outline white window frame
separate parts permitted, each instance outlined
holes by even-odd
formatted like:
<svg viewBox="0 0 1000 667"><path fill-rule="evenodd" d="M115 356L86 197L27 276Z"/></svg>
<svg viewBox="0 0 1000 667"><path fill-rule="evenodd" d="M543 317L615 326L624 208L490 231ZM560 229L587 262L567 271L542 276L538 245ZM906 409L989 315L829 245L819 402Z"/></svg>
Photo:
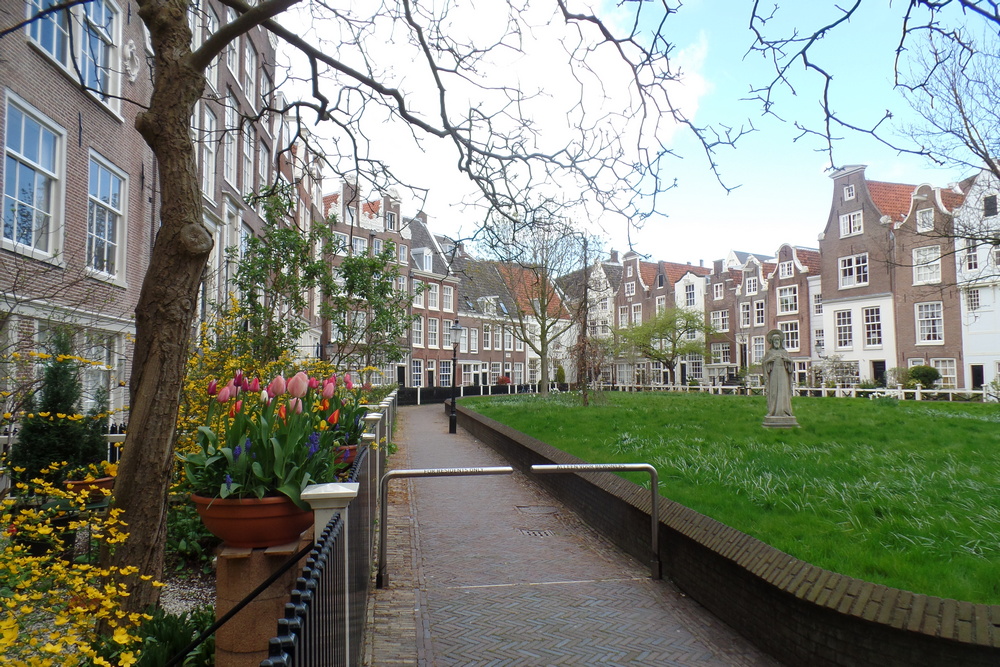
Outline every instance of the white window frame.
<svg viewBox="0 0 1000 667"><path fill-rule="evenodd" d="M740 302L740 328L750 328L752 321L752 304L749 302Z"/></svg>
<svg viewBox="0 0 1000 667"><path fill-rule="evenodd" d="M440 285L436 283L428 283L427 298L427 309L439 310L439 299Z"/></svg>
<svg viewBox="0 0 1000 667"><path fill-rule="evenodd" d="M696 305L696 301L695 286L692 284L686 284L684 288L685 290L685 307L693 307Z"/></svg>
<svg viewBox="0 0 1000 667"><path fill-rule="evenodd" d="M8 189L8 178L20 176L20 167L13 175L9 169L4 169L3 215L0 219L0 236L5 249L39 259L50 259L61 251L61 236L64 225L64 210L66 155L66 131L47 117L8 91L5 108L5 118L6 130L4 138L6 160L13 160L33 171L35 184L40 174L45 179L48 192L49 209L41 212L35 205L36 197L32 197L32 202L11 199L6 193ZM18 137L19 149L12 148L8 142L11 130L11 108L16 108L23 118L40 126L38 151L38 157L45 148L43 132L51 137L51 164L30 158L31 152L25 152L23 137ZM32 209L31 237L26 244L19 238L17 221L12 213L9 230L6 216L13 202ZM40 232L37 220L39 215L47 219Z"/></svg>
<svg viewBox="0 0 1000 667"><path fill-rule="evenodd" d="M800 334L799 323L796 319L791 321L779 322L778 327L782 332L784 336L784 346L787 351L799 351L800 347Z"/></svg>
<svg viewBox="0 0 1000 667"><path fill-rule="evenodd" d="M823 315L823 299L821 293L817 293L813 295L813 315Z"/></svg>
<svg viewBox="0 0 1000 667"><path fill-rule="evenodd" d="M862 318L864 329L864 348L881 348L883 345L883 333L881 315L881 308L878 306L862 308Z"/></svg>
<svg viewBox="0 0 1000 667"><path fill-rule="evenodd" d="M258 101L256 98L257 93L256 80L258 56L252 40L247 37L245 38L246 52L246 56L244 59L244 68L242 80L242 86L246 97L252 109L256 110Z"/></svg>
<svg viewBox="0 0 1000 667"><path fill-rule="evenodd" d="M765 351L765 336L755 336L751 338L751 364L758 364L762 362Z"/></svg>
<svg viewBox="0 0 1000 667"><path fill-rule="evenodd" d="M943 303L939 301L918 303L914 304L914 309L916 321L916 345L944 345L943 314Z"/></svg>
<svg viewBox="0 0 1000 667"><path fill-rule="evenodd" d="M869 271L868 252L839 258L838 263L838 284L840 289L846 289L865 286L869 284Z"/></svg>
<svg viewBox="0 0 1000 667"><path fill-rule="evenodd" d="M447 285L442 285L442 310L449 312L454 312L454 290L453 286Z"/></svg>
<svg viewBox="0 0 1000 667"><path fill-rule="evenodd" d="M979 269L978 246L974 245L968 245L965 249L964 265L966 271L974 271Z"/></svg>
<svg viewBox="0 0 1000 667"><path fill-rule="evenodd" d="M423 327L424 319L421 315L413 319L411 326L411 343L413 347L424 347L424 342Z"/></svg>
<svg viewBox="0 0 1000 667"><path fill-rule="evenodd" d="M919 233L924 233L932 231L934 227L934 208L925 208L916 211L916 231Z"/></svg>
<svg viewBox="0 0 1000 667"><path fill-rule="evenodd" d="M790 260L780 262L778 266L779 274L779 279L784 279L793 277L794 273L794 269L793 262Z"/></svg>
<svg viewBox="0 0 1000 667"><path fill-rule="evenodd" d="M744 291L745 295L757 295L759 288L759 279L755 276L747 276L745 279Z"/></svg>
<svg viewBox="0 0 1000 667"><path fill-rule="evenodd" d="M642 324L642 303L636 303L631 305L631 324L636 325Z"/></svg>
<svg viewBox="0 0 1000 667"><path fill-rule="evenodd" d="M974 312L980 310L982 307L981 288L968 288L965 290L967 309L970 312Z"/></svg>
<svg viewBox="0 0 1000 667"><path fill-rule="evenodd" d="M713 300L721 300L724 296L724 283L713 283Z"/></svg>
<svg viewBox="0 0 1000 667"><path fill-rule="evenodd" d="M636 289L636 285L635 281L629 281L625 283L625 296L627 297L635 295Z"/></svg>
<svg viewBox="0 0 1000 667"><path fill-rule="evenodd" d="M766 323L766 308L764 300L756 300L754 303L754 326L764 326Z"/></svg>
<svg viewBox="0 0 1000 667"><path fill-rule="evenodd" d="M388 231L396 231L396 213L389 211L385 211L385 229Z"/></svg>
<svg viewBox="0 0 1000 667"><path fill-rule="evenodd" d="M423 282L414 278L412 281L413 293L413 298L412 303L413 307L423 308L425 303L424 297Z"/></svg>
<svg viewBox="0 0 1000 667"><path fill-rule="evenodd" d="M941 282L941 249L939 245L913 248L913 285L934 284Z"/></svg>
<svg viewBox="0 0 1000 667"><path fill-rule="evenodd" d="M840 237L842 238L859 235L863 233L863 212L859 210L850 213L839 215L840 231Z"/></svg>
<svg viewBox="0 0 1000 667"><path fill-rule="evenodd" d="M223 177L234 189L238 189L237 176L237 151L236 138L238 134L238 109L235 95L230 90L225 97L225 119L223 155Z"/></svg>
<svg viewBox="0 0 1000 667"><path fill-rule="evenodd" d="M853 349L853 314L851 310L840 310L834 312L835 336L837 349Z"/></svg>
<svg viewBox="0 0 1000 667"><path fill-rule="evenodd" d="M470 328L470 337L469 341L470 351L471 354L477 354L479 351L479 333L480 333L478 328Z"/></svg>
<svg viewBox="0 0 1000 667"><path fill-rule="evenodd" d="M113 279L124 274L125 236L128 227L127 209L128 177L126 173L97 153L91 152L88 167L90 172L88 182L87 229L87 245L86 262L88 271L96 275ZM117 180L118 194L118 204L107 200L103 191L96 194L92 190L95 178L95 168L99 188L103 190L103 181L106 176L113 183ZM104 210L106 221L109 217L114 216L114 230L109 234L106 230L103 235L96 233L94 215ZM98 262L97 255L102 245L103 262ZM99 263L105 266L99 267Z"/></svg>
<svg viewBox="0 0 1000 667"><path fill-rule="evenodd" d="M798 285L791 285L793 286L780 287L777 289L778 305L778 314L792 314L798 312Z"/></svg>
<svg viewBox="0 0 1000 667"><path fill-rule="evenodd" d="M853 184L849 184L843 187L843 197L845 201L849 201L855 199L856 194L855 190L855 186Z"/></svg>
<svg viewBox="0 0 1000 667"><path fill-rule="evenodd" d="M408 249L406 245L399 244L397 247L397 255L398 263L406 265L408 262Z"/></svg>
<svg viewBox="0 0 1000 667"><path fill-rule="evenodd" d="M413 359L411 362L411 387L424 387L423 360L419 359Z"/></svg>
<svg viewBox="0 0 1000 667"><path fill-rule="evenodd" d="M717 332L729 332L729 313L728 309L711 311L710 316L710 323L713 329Z"/></svg>
<svg viewBox="0 0 1000 667"><path fill-rule="evenodd" d="M439 386L446 387L450 387L452 383L452 360L448 359L446 360L440 360L439 367L439 372L438 376L439 380Z"/></svg>
<svg viewBox="0 0 1000 667"><path fill-rule="evenodd" d="M953 389L957 388L957 366L956 359L952 358L930 358L930 365L939 371L941 376L934 386L944 389Z"/></svg>
<svg viewBox="0 0 1000 667"><path fill-rule="evenodd" d="M655 310L656 316L664 312L666 308L666 295L656 296L655 305Z"/></svg>
<svg viewBox="0 0 1000 667"><path fill-rule="evenodd" d="M439 322L438 318L427 318L427 347L432 348L439 348Z"/></svg>

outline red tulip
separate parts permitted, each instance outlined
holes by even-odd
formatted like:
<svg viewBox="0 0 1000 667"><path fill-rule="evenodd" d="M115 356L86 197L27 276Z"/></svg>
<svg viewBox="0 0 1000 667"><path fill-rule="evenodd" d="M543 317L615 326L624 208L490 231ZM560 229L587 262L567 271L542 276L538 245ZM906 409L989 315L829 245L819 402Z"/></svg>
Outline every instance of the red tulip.
<svg viewBox="0 0 1000 667"><path fill-rule="evenodd" d="M277 414L283 421L287 421L287 415L286 406L283 404L278 407Z"/></svg>
<svg viewBox="0 0 1000 667"><path fill-rule="evenodd" d="M218 385L217 381L213 379L209 381L207 390L208 396L215 396L218 392Z"/></svg>
<svg viewBox="0 0 1000 667"><path fill-rule="evenodd" d="M257 393L261 391L260 381L256 376L249 384L246 391Z"/></svg>
<svg viewBox="0 0 1000 667"><path fill-rule="evenodd" d="M288 393L294 397L301 398L305 396L309 387L309 378L305 373L300 371L288 381L287 386Z"/></svg>
<svg viewBox="0 0 1000 667"><path fill-rule="evenodd" d="M338 409L331 413L327 421L331 425L335 425L338 423L340 410Z"/></svg>

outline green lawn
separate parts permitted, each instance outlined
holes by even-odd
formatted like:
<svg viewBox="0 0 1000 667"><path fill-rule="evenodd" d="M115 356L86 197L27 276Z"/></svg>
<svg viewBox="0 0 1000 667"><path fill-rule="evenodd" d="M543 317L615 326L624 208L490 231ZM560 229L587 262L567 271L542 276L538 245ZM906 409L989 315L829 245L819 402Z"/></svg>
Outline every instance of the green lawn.
<svg viewBox="0 0 1000 667"><path fill-rule="evenodd" d="M810 563L861 579L917 592L981 603L1000 604L1000 405L878 401L862 399L795 398L792 405L801 429L769 430L760 425L766 411L765 398L700 394L612 393L598 396L597 404L584 409L575 395L559 395L547 399L525 396L463 399L462 404L590 462L649 462L659 470L661 494L751 535Z"/></svg>

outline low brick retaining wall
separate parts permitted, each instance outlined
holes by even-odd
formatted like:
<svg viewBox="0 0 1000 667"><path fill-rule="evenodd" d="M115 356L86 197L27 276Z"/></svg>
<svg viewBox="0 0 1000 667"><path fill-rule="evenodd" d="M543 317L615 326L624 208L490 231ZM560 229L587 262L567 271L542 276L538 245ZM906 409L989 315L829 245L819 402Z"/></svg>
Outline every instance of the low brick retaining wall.
<svg viewBox="0 0 1000 667"><path fill-rule="evenodd" d="M1000 663L1000 605L982 605L912 593L844 576L800 561L760 541L665 498L659 508L661 557L664 576L762 649L790 665L903 667L926 666L997 667ZM649 559L649 491L612 473L537 475L534 479L622 549L646 563ZM571 464L583 461L458 405L459 424L524 471L534 464Z"/></svg>

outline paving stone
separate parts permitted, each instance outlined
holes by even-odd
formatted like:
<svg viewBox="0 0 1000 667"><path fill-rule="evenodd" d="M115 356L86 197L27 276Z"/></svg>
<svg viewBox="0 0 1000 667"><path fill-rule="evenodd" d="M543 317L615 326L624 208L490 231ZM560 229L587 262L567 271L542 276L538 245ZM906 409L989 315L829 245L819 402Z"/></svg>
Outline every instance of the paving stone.
<svg viewBox="0 0 1000 667"><path fill-rule="evenodd" d="M373 593L364 664L375 666L396 665L485 667L547 665L618 665L766 667L780 665L666 581L650 580L648 567L612 546L525 475L410 479L394 481L389 488L388 587ZM470 467L507 465L497 454L460 429L458 434L447 434L447 418L440 405L400 408L397 436L399 451L389 460L392 468Z"/></svg>

